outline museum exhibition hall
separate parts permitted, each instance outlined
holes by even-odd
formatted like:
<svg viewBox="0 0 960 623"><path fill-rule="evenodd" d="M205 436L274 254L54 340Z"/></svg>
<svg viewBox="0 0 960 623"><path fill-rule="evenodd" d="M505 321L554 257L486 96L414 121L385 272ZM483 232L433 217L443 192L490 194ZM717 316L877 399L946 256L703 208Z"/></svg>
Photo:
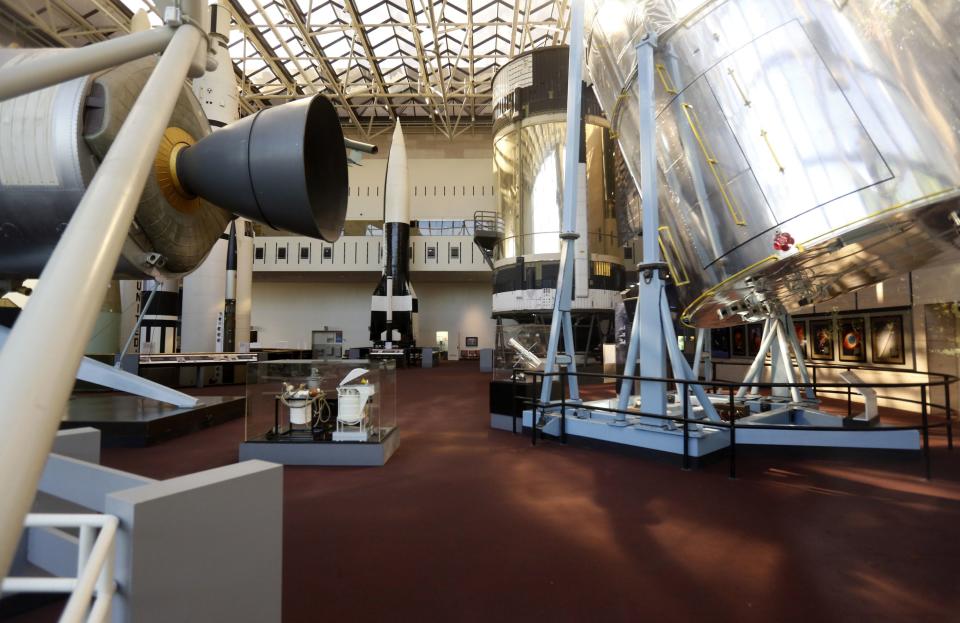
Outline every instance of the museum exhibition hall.
<svg viewBox="0 0 960 623"><path fill-rule="evenodd" d="M0 621L32 622L623 621L960 621L960 451L953 451L960 388L960 0L0 0Z"/></svg>

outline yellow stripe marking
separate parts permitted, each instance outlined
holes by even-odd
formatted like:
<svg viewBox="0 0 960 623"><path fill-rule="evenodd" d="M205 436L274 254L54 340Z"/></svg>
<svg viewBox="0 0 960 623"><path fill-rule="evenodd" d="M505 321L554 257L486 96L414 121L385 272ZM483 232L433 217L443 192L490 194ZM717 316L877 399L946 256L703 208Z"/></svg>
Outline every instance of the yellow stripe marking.
<svg viewBox="0 0 960 623"><path fill-rule="evenodd" d="M739 279L745 274L766 263L779 260L777 255L771 255L763 259L750 265L705 291L686 307L681 315L681 321L684 325L694 328L689 322L691 310L707 297L711 296L728 284Z"/></svg>
<svg viewBox="0 0 960 623"><path fill-rule="evenodd" d="M670 272L676 286L683 286L690 283L689 277L683 265L677 245L672 234L672 229L668 226L660 226L658 229L658 242L662 253ZM668 253L667 247L664 243L664 232L674 256L682 272L682 279L679 272L675 269L674 264L671 260L671 253Z"/></svg>
<svg viewBox="0 0 960 623"><path fill-rule="evenodd" d="M745 226L746 222L734 200L727 190L727 184L723 180L717 167L718 161L712 156L705 143L699 130L699 119L692 105L683 102L682 109L697 142L709 166L717 184L724 202L735 224L739 226Z"/></svg>
<svg viewBox="0 0 960 623"><path fill-rule="evenodd" d="M744 90L739 83L732 68L729 68L727 73L729 74L746 107L751 107L752 103L749 99Z"/></svg>

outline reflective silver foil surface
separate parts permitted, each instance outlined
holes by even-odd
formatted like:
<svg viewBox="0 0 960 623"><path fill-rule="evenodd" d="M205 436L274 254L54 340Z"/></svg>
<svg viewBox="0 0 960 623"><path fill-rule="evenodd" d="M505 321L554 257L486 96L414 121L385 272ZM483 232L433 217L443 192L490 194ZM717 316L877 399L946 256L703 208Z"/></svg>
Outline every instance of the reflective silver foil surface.
<svg viewBox="0 0 960 623"><path fill-rule="evenodd" d="M684 322L698 327L736 323L782 305L788 310L834 297L926 265L958 259L960 193L960 2L945 0L898 2L887 0L588 0L587 66L596 93L624 153L628 169L636 180L639 172L635 45L647 31L658 34L655 87L662 248L678 289ZM773 248L779 234L787 234L794 241L787 250Z"/></svg>

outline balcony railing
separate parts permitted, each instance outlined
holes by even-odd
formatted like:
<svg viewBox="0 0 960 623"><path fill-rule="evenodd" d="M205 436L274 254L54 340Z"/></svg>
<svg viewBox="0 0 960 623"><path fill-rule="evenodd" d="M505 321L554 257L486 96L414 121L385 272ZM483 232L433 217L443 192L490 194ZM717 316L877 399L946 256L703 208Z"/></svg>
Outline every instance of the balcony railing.
<svg viewBox="0 0 960 623"><path fill-rule="evenodd" d="M115 541L119 520L112 515L90 514L28 514L25 523L26 529L51 528L68 528L79 529L77 577L7 577L2 584L2 592L7 593L67 593L71 595L59 620L63 623L102 623L110 620L112 600L116 587L114 575Z"/></svg>

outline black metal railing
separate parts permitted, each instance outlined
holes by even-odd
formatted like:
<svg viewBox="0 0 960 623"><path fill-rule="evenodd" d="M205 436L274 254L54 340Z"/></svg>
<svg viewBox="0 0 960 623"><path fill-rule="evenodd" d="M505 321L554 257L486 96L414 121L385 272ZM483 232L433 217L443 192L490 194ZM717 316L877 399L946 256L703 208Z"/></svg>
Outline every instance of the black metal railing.
<svg viewBox="0 0 960 623"><path fill-rule="evenodd" d="M689 437L691 424L728 430L729 439L728 456L730 478L736 478L737 433L736 392L744 386L768 389L812 389L826 394L846 391L851 400L853 388L919 389L920 400L897 397L884 398L920 405L919 423L851 428L794 423L788 424L754 423L739 425L750 430L767 430L829 432L875 432L917 430L921 435L921 448L924 476L930 480L931 472L929 430L935 428L945 428L948 450L953 450L953 416L949 388L959 379L951 374L897 370L881 370L924 376L928 380L915 382L812 382L739 382L716 380L692 380L661 377L615 375L607 373L571 372L562 367L558 372L526 371L522 373L535 379L533 398L517 395L517 374L513 375L514 429L517 433L515 422L527 407L531 409L531 444L536 445L538 436L542 439L544 434L536 422L545 418L548 410L559 409L560 442L567 443L566 416L569 403L567 391L571 374L579 380L595 378L616 380L615 387L619 388L622 382L652 381L676 388L682 402L682 416L644 412L637 409L623 409L594 405L576 407L592 411L633 416L672 422L683 429L682 469L690 470ZM715 394L724 391L728 394L729 419L717 421L691 417L689 390L690 386L701 386ZM540 400L540 388L545 377L558 377L560 384L560 399L546 402ZM931 388L944 387L945 397L944 405L928 401ZM930 413L934 408L944 412L943 421L930 422ZM832 366L838 369L858 370L842 366ZM852 412L851 403L848 403L848 417Z"/></svg>
<svg viewBox="0 0 960 623"><path fill-rule="evenodd" d="M480 210L474 212L473 219L474 233L483 233L501 235L504 230L504 222L501 216L495 211L488 211Z"/></svg>
<svg viewBox="0 0 960 623"><path fill-rule="evenodd" d="M832 388L832 384L818 382L818 370L875 373L891 373L905 375L934 376L957 379L949 374L925 372L911 369L883 366L854 366L831 363L819 363L807 361L806 368L812 372L810 384L820 390L821 394L846 395L848 417L852 414L853 394L851 390L855 387L867 387L875 389L879 387L901 387L898 385L881 382L875 383L865 382L861 384L849 384L837 382L846 390ZM724 365L748 367L752 365L752 361L730 360L719 361L711 360L713 378L720 382L717 372L717 365ZM915 405L920 405L922 401L901 396L877 394L876 399ZM945 394L944 403L950 406L950 386L953 381L943 385ZM952 430L948 429L950 450L953 446L952 439ZM772 367L770 362L764 362L764 368ZM751 383L751 385L765 386L761 383ZM945 405L932 405L942 409ZM938 386L943 383L936 383L932 386Z"/></svg>

